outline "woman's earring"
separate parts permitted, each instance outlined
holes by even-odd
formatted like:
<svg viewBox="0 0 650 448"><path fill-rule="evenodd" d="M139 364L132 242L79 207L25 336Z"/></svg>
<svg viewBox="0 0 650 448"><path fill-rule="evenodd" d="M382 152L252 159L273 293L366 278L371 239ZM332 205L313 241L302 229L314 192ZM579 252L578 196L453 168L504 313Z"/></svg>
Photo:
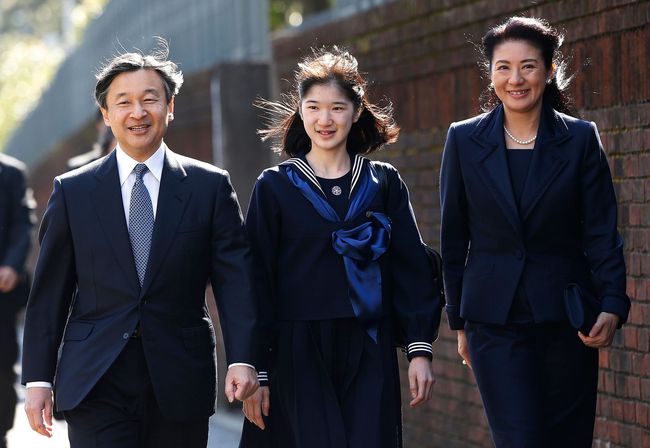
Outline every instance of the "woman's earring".
<svg viewBox="0 0 650 448"><path fill-rule="evenodd" d="M169 121L173 121L174 119L174 114L170 112L168 115L168 119Z"/></svg>
<svg viewBox="0 0 650 448"><path fill-rule="evenodd" d="M548 78L546 82L546 84L549 84L549 86L552 82L552 78Z"/></svg>

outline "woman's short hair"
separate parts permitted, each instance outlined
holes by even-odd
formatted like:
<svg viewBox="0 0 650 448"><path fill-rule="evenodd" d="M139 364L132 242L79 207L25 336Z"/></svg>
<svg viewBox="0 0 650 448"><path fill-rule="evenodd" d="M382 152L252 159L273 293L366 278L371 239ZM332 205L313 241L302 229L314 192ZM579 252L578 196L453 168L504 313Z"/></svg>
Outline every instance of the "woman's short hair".
<svg viewBox="0 0 650 448"><path fill-rule="evenodd" d="M560 51L564 38L563 34L551 26L544 19L523 17L510 17L503 23L489 29L483 37L481 43L481 58L480 65L489 80L493 55L496 46L507 41L524 41L532 45L540 50L546 70L553 70L553 74L549 84L545 87L543 99L558 111L572 115L577 115L571 99L566 91L572 79L566 75L566 63ZM492 86L490 84L481 96L482 107L486 112L492 109L501 102L496 95Z"/></svg>

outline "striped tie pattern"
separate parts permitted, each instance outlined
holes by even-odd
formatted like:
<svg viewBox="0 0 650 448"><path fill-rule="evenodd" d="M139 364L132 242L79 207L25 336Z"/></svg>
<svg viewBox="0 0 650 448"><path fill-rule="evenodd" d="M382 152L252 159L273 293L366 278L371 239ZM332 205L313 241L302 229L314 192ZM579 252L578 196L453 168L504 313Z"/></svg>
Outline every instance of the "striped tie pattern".
<svg viewBox="0 0 650 448"><path fill-rule="evenodd" d="M129 222L129 234L139 281L141 286L143 285L150 250L154 221L152 202L148 191L143 181L143 175L147 172L148 168L145 164L140 163L135 166L134 171L136 176L136 180L133 187L130 201Z"/></svg>

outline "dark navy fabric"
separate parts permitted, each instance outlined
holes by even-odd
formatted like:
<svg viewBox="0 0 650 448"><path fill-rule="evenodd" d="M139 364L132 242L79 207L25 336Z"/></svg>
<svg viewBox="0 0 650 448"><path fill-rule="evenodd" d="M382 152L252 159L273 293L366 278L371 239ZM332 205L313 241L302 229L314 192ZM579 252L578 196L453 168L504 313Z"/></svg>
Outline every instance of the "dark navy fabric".
<svg viewBox="0 0 650 448"><path fill-rule="evenodd" d="M528 174L530 162L532 158L532 150L522 149L508 149L506 152L511 183L516 203L520 204L525 182Z"/></svg>
<svg viewBox="0 0 650 448"><path fill-rule="evenodd" d="M379 341L375 343L355 318L320 321L282 321L277 326L277 350L270 376L271 408L266 430L262 431L248 421L244 422L240 448L363 448L367 447L386 448L401 448L400 386L395 348L390 341L391 325L389 319L383 322Z"/></svg>
<svg viewBox="0 0 650 448"><path fill-rule="evenodd" d="M595 418L598 377L598 350L586 347L576 335L575 330L563 324L517 325L495 325L467 322L466 331L473 370L489 422L495 446L499 448L588 448L592 446L592 437Z"/></svg>
<svg viewBox="0 0 650 448"><path fill-rule="evenodd" d="M511 184L517 205L519 207L526 180L529 173L529 168L532 157L532 150L524 149L510 149L506 151ZM520 283L518 286L514 296L512 305L507 319L508 323L530 323L534 322L531 308L527 298L525 290Z"/></svg>
<svg viewBox="0 0 650 448"><path fill-rule="evenodd" d="M55 403L59 411L68 411L78 406L114 363L138 325L152 385L159 408L170 419L203 419L214 412L216 394L215 337L205 300L206 284L211 283L219 309L228 363L239 362L255 365L256 304L253 296L252 255L244 232L242 215L227 173L211 165L176 154L166 149L157 209L144 283L140 285L128 232L115 153L56 178L40 231L41 248L27 309L23 348L22 382L46 381L55 383Z"/></svg>
<svg viewBox="0 0 650 448"><path fill-rule="evenodd" d="M367 221L351 228L335 230L332 234L332 245L337 254L342 256L349 288L348 295L355 315L362 323L373 340L377 342L377 325L382 313L381 271L378 260L386 251L390 242L390 220L384 213L374 212L365 212ZM359 185L353 196L344 220L351 221L366 211L367 207L380 190L379 183L372 167L368 166L366 172L362 171L359 180ZM291 165L286 165L286 174L291 182L312 205L318 214L329 221L340 222L340 218L326 197L324 197L307 182L300 177Z"/></svg>
<svg viewBox="0 0 650 448"><path fill-rule="evenodd" d="M600 298L603 310L616 314L625 322L631 304L626 294L626 282L622 240L617 231L617 205L608 164L594 123L585 122L544 107L526 181L518 205L510 181L503 131L503 111L500 105L491 112L450 126L443 155L440 182L441 206L441 246L449 323L452 329L462 329L465 320L505 324L519 284L524 288L535 323L567 321L563 303L563 290L568 283L575 283Z"/></svg>
<svg viewBox="0 0 650 448"><path fill-rule="evenodd" d="M616 314L625 322L631 304L625 292L626 283L622 240L617 231L617 206L609 168L595 124L582 121L543 107L536 143L533 151L506 150L503 134L503 106L488 113L450 126L441 167L441 247L447 301L446 309L451 330L466 329L470 357L496 447L590 447L593 430L597 387L598 351L585 346L568 322L563 303L564 291L568 283L575 283L599 297L602 311Z"/></svg>
<svg viewBox="0 0 650 448"><path fill-rule="evenodd" d="M435 322L440 299L428 280L430 273L408 197L408 190L395 169L388 166L390 189L387 211L381 194L375 195L363 213L348 222L333 222L323 218L285 175L283 165L265 170L256 182L246 219L246 228L255 253L256 272L256 284L260 285L259 296L264 315L281 320L318 320L353 317L354 313L348 297L348 285L342 257L332 248L332 233L340 229L350 229L369 221L366 212L386 213L390 218L393 230L388 253L379 259L382 270L382 307L383 313L393 316L407 333L407 342L430 341L433 335L429 335L431 322Z"/></svg>
<svg viewBox="0 0 650 448"><path fill-rule="evenodd" d="M240 447L324 448L357 447L397 448L401 446L401 420L399 382L394 333L395 327L404 332L408 343L433 340L432 328L438 327L442 303L428 278L430 273L405 186L395 169L386 164L389 175L389 199L385 201L378 187L373 195L358 194L366 185L360 178L354 187L346 221L323 216L311 201L326 201L328 194L299 168L292 172L314 192L309 200L286 175L287 167L283 165L263 171L254 188L246 220L246 228L254 251L262 324L260 371L268 369L271 406L267 429L263 431L245 422ZM376 225L376 216L385 216L390 219L392 231L387 251L378 258L381 274L381 311L375 343L355 314L349 299L349 286L344 259L334 248L332 234L340 236ZM364 158L363 168L368 174L370 161ZM336 208L329 202L333 215Z"/></svg>
<svg viewBox="0 0 650 448"><path fill-rule="evenodd" d="M110 447L129 448L206 448L208 436L208 417L186 420L169 419L161 410L156 400L146 362L141 339L130 339L113 364L78 406L71 410L63 413L68 425L68 435L71 447L94 448Z"/></svg>
<svg viewBox="0 0 650 448"><path fill-rule="evenodd" d="M322 186L327 198L328 203L330 204L337 214L340 219L343 220L347 214L350 202L350 197L349 199L352 174L352 170L340 178L333 179L329 179L318 177L317 179ZM341 190L338 195L333 193L337 187Z"/></svg>

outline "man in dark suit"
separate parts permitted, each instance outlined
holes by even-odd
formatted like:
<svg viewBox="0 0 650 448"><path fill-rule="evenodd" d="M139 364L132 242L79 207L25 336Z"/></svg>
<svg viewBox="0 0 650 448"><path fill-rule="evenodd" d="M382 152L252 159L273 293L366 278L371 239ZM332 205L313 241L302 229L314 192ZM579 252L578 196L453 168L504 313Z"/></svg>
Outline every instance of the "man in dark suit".
<svg viewBox="0 0 650 448"><path fill-rule="evenodd" d="M241 212L227 173L213 166L173 153L162 140L173 117L174 97L184 80L176 65L158 52L155 56L129 53L115 57L99 73L94 96L118 143L116 150L99 160L57 177L39 234L41 248L27 310L23 362L23 382L27 385L26 410L32 429L49 437L52 411L51 382L55 387L56 407L66 418L71 447L206 447L209 416L214 412L215 392L214 332L205 303L205 286L210 279L217 300L229 366L225 386L228 400L244 400L259 386L253 364L253 330L257 322L252 290L250 250L243 229ZM63 339L59 361L56 356Z"/></svg>
<svg viewBox="0 0 650 448"><path fill-rule="evenodd" d="M15 377L14 366L18 353L18 346L16 332L16 319L17 313L27 301L28 287L25 271L25 263L31 244L31 232L33 225L33 209L35 205L30 191L26 185L25 166L16 159L0 154L0 448L6 448L5 434L12 428L16 404L16 395L14 387Z"/></svg>

